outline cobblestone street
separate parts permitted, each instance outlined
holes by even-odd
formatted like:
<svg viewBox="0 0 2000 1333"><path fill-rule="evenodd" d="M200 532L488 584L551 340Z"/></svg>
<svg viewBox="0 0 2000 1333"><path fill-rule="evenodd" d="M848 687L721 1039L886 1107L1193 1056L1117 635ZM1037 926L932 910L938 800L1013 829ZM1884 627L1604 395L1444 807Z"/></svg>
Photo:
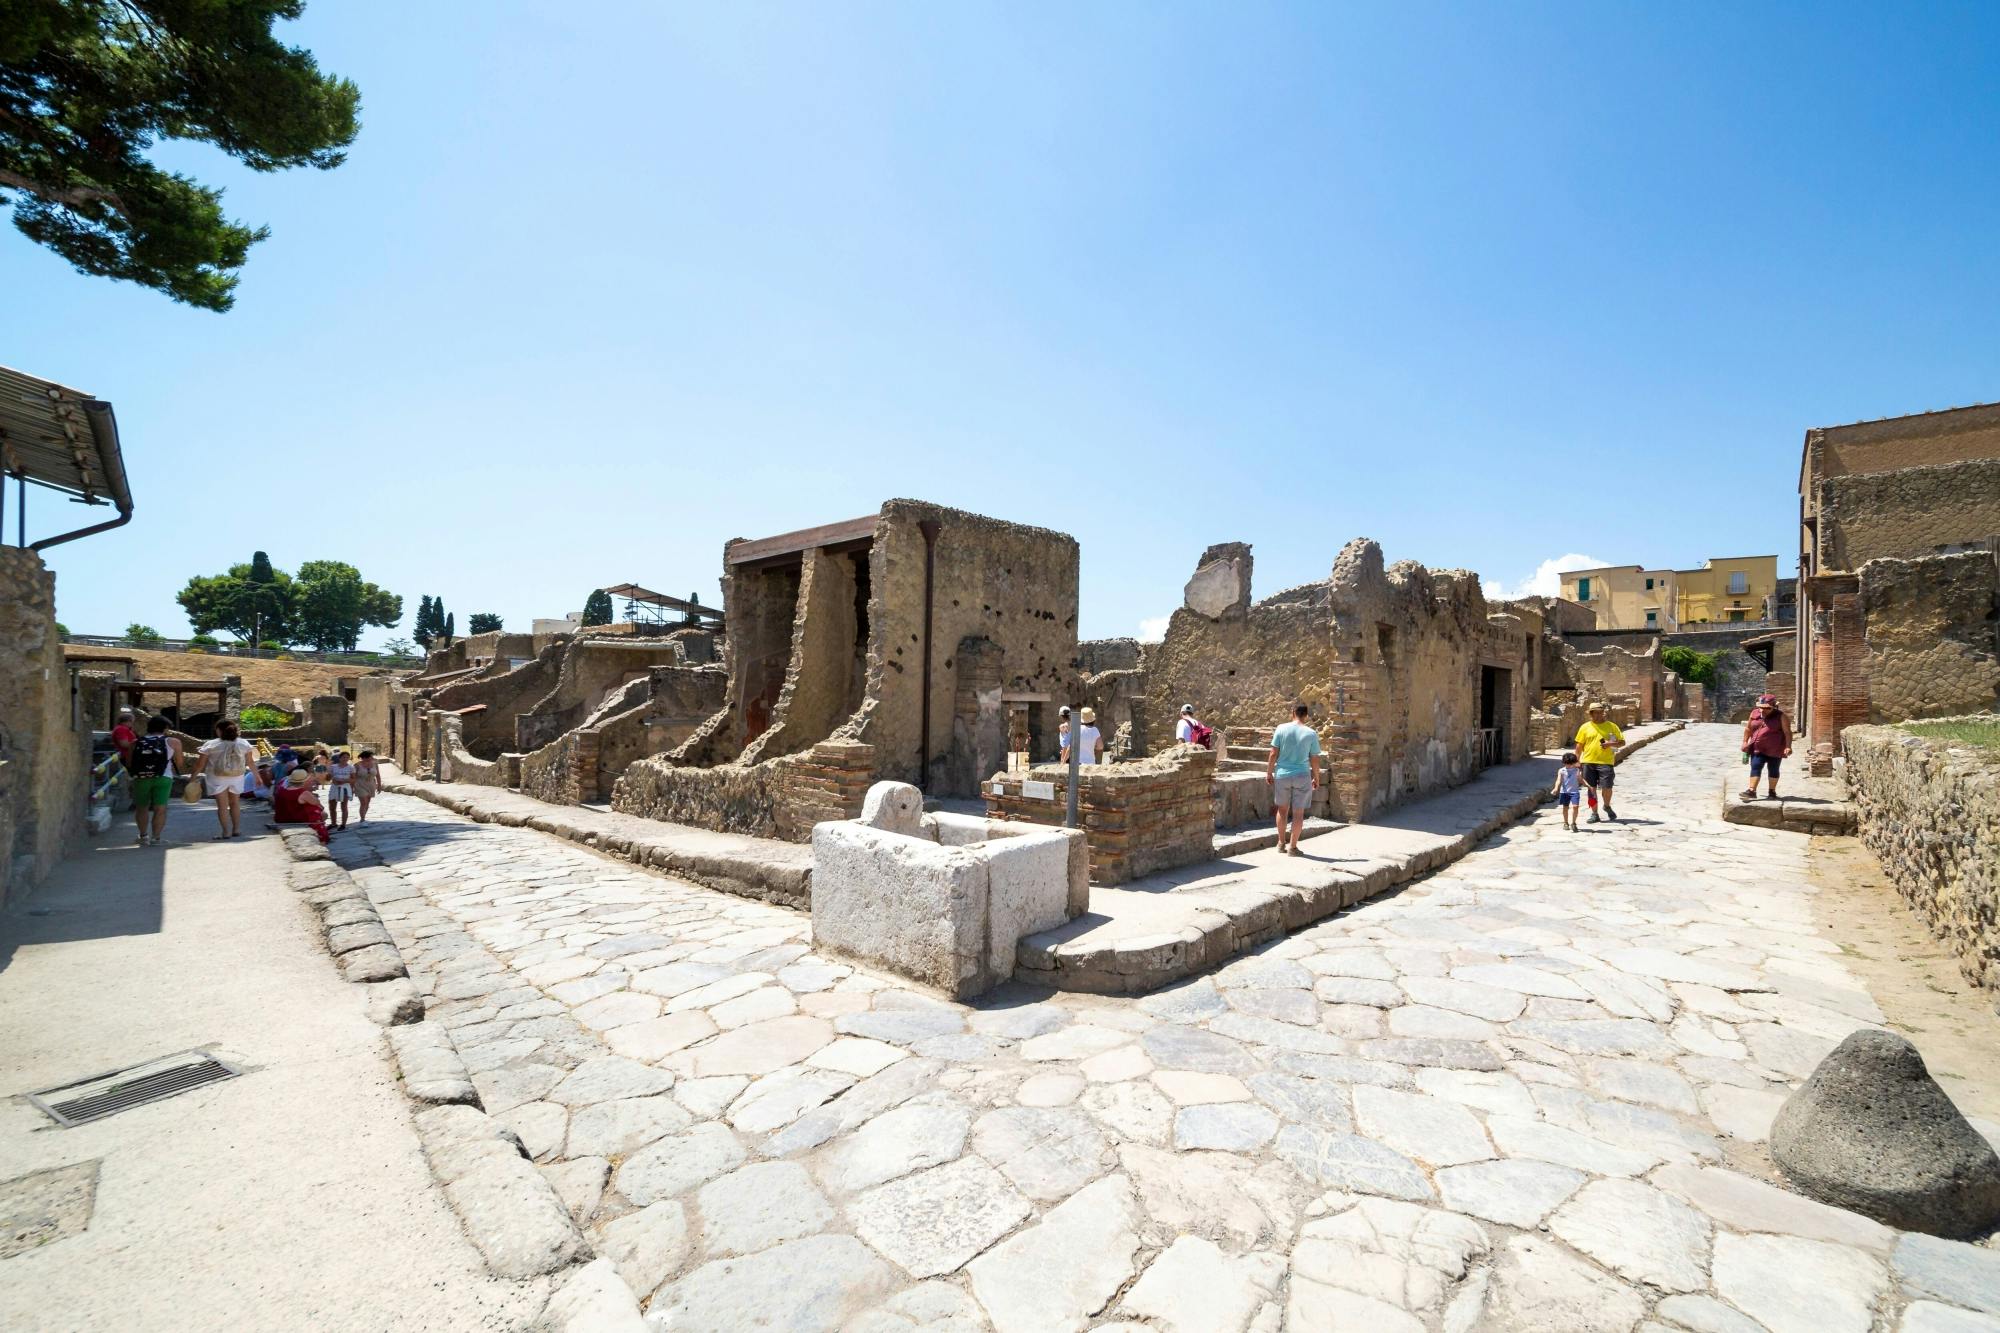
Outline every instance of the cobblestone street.
<svg viewBox="0 0 2000 1333"><path fill-rule="evenodd" d="M676 1329L1238 1330L1609 1329L2000 1331L2000 1253L1889 1229L1778 1188L1763 1142L1782 1098L1846 1032L1884 1018L1814 924L1803 836L1722 824L1716 808L1738 729L1701 725L1660 741L1621 770L1620 822L1565 833L1550 805L1447 869L1175 987L1137 998L1005 990L972 1007L946 1003L813 953L805 915L683 884L526 829L479 825L410 797L386 796L334 849L370 892L493 1115L517 1131L591 1239L663 1326Z"/></svg>

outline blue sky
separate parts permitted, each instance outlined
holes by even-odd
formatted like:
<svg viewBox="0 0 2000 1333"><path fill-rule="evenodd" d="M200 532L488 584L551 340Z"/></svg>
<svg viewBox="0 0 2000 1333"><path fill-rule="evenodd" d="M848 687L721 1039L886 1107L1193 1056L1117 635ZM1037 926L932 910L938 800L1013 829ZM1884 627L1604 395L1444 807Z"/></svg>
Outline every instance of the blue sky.
<svg viewBox="0 0 2000 1333"><path fill-rule="evenodd" d="M316 3L291 32L363 89L363 131L340 170L258 177L201 148L172 147L165 159L227 186L235 215L271 225L226 316L90 277L0 229L0 361L108 398L117 406L139 510L128 529L52 550L62 618L76 631L115 632L134 619L185 634L173 592L261 546L282 566L339 557L406 598L439 593L459 616L497 610L513 625L580 607L589 588L624 581L712 596L723 542L868 513L885 497L909 495L1069 531L1082 542L1083 635L1128 634L1172 609L1203 546L1252 541L1260 595L1323 576L1348 538L1515 586L1556 557L1688 567L1711 555L1793 551L1797 456L1806 427L1999 399L2000 9L1990 6L887 4L736 6Z"/></svg>

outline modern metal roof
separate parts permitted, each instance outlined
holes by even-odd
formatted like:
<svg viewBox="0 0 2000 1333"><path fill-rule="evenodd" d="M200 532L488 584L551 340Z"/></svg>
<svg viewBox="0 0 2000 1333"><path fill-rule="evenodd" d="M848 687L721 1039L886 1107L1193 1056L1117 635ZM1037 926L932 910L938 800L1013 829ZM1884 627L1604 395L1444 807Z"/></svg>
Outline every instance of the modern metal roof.
<svg viewBox="0 0 2000 1333"><path fill-rule="evenodd" d="M119 518L30 544L36 550L126 522L131 516L133 504L122 459L117 425L111 404L52 382L0 365L0 471L13 478L24 478L88 505L109 504L117 509Z"/></svg>
<svg viewBox="0 0 2000 1333"><path fill-rule="evenodd" d="M653 591L636 584L627 583L604 589L608 596L626 599L720 621L724 618L721 610Z"/></svg>

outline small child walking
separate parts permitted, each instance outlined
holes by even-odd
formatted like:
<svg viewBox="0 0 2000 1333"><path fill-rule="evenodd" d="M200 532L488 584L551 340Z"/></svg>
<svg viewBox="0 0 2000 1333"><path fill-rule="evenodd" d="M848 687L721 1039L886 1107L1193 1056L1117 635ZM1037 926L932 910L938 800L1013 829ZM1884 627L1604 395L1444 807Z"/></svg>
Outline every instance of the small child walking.
<svg viewBox="0 0 2000 1333"><path fill-rule="evenodd" d="M1580 797L1581 775L1577 752L1564 752L1561 768L1558 773L1551 791L1556 795L1565 830L1576 832Z"/></svg>
<svg viewBox="0 0 2000 1333"><path fill-rule="evenodd" d="M337 830L347 827L350 801L353 795L354 767L347 752L343 750L334 755L327 769L328 780L327 803L331 826Z"/></svg>

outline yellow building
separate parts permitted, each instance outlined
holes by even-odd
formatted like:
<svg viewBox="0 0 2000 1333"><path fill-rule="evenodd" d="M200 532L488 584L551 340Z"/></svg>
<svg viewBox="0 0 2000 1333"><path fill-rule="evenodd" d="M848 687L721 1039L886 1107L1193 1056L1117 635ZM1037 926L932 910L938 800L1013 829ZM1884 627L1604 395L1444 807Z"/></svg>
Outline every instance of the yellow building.
<svg viewBox="0 0 2000 1333"><path fill-rule="evenodd" d="M1562 598L1584 604L1595 612L1597 629L1669 632L1678 627L1678 606L1676 596L1676 572L1631 565L1562 572Z"/></svg>
<svg viewBox="0 0 2000 1333"><path fill-rule="evenodd" d="M1777 593L1777 559L1776 554L1710 559L1700 569L1675 571L1677 592L1676 619L1682 626L1702 623L1755 622L1765 619L1767 599Z"/></svg>

